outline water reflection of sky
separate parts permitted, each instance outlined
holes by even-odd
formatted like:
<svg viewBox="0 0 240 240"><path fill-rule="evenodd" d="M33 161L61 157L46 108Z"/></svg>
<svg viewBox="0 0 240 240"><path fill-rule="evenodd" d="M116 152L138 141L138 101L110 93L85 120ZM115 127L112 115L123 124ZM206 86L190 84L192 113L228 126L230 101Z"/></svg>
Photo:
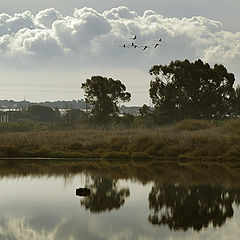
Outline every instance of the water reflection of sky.
<svg viewBox="0 0 240 240"><path fill-rule="evenodd" d="M153 184L143 185L140 183L122 180L117 182L116 189L121 190L129 187L130 196L125 198L125 202L121 205L119 209L115 209L113 204L112 210L95 214L85 209L84 205L81 205L80 198L75 196L75 189L84 185L87 178L83 175L77 175L72 178L66 179L59 177L46 177L38 178L30 177L14 179L15 178L5 178L0 180L0 240L51 240L60 239L69 240L85 239L103 240L101 239L122 240L134 239L141 240L151 240L155 239L170 240L178 239L182 240L207 239L205 240L225 239L239 239L240 232L239 225L239 211L234 204L234 216L226 220L223 226L215 228L210 224L208 228L204 228L199 232L191 230L185 231L171 231L166 225L162 226L154 226L149 223L148 218L150 211L149 209L148 196Z"/></svg>

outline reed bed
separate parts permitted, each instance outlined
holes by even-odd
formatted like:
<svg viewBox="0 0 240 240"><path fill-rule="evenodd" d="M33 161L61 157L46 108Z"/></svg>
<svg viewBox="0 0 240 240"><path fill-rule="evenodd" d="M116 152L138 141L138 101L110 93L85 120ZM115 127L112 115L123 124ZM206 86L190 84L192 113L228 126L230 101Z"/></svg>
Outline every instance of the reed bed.
<svg viewBox="0 0 240 240"><path fill-rule="evenodd" d="M187 120L168 126L144 129L138 129L134 128L128 129L88 129L60 130L51 130L37 131L21 132L1 133L0 150L0 157L46 157L69 158L96 158L110 160L140 160L151 161L152 159L165 160L177 159L182 161L193 160L224 160L222 161L232 160L236 161L240 160L240 120L237 119L224 122L221 125L201 120Z"/></svg>

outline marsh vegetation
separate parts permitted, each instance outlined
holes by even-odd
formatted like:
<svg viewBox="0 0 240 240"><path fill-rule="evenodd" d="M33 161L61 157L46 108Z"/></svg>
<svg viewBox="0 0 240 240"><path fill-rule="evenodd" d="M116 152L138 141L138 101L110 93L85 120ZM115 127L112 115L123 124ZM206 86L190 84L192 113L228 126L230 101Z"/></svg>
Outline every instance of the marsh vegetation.
<svg viewBox="0 0 240 240"><path fill-rule="evenodd" d="M184 161L191 160L218 160L227 161L240 159L240 119L231 119L233 120L223 121L185 120L166 126L151 128L121 128L117 126L106 128L101 127L93 129L79 126L73 129L63 130L49 130L49 129L24 132L6 132L1 134L0 151L1 158L8 157L28 157L75 158L95 158L107 160L117 160L119 161L130 160L134 161L139 160L147 161L154 160L180 160Z"/></svg>
<svg viewBox="0 0 240 240"><path fill-rule="evenodd" d="M240 113L240 87L234 88L234 75L228 72L224 65L215 64L212 69L209 64L198 60L192 63L187 60L172 62L168 65L154 65L149 72L152 77L149 92L154 107L144 105L140 108L137 116L126 113L122 115L118 114L120 102L130 102L131 95L121 81L99 76L93 76L81 85L85 93L85 99L86 107L85 111L78 109L69 109L63 117L58 108L53 109L45 106L35 105L21 111L9 113L10 122L0 124L0 157L31 157L54 158L94 158L106 160L128 161L177 160L183 161L194 160L208 160L235 161L240 159L240 121L238 117Z"/></svg>

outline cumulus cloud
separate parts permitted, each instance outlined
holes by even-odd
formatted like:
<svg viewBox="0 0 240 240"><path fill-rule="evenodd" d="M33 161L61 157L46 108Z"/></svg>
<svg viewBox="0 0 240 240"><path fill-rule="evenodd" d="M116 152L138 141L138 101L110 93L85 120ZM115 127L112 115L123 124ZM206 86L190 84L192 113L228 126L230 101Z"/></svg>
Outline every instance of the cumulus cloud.
<svg viewBox="0 0 240 240"><path fill-rule="evenodd" d="M200 58L211 63L223 63L235 70L240 63L240 32L234 33L224 31L220 22L201 17L183 18L169 18L150 10L145 11L143 15L140 15L126 7L120 7L111 9L101 13L91 8L75 9L72 15L66 16L52 8L41 11L34 16L29 10L12 16L4 13L0 14L0 59L13 58L17 56L31 56L37 59L40 56L47 59L50 57L68 58L74 56L74 60L79 59L85 62L97 61L101 64L114 64L123 66L132 63L135 67L148 61L149 65L162 62L167 63L171 60L187 58L193 60ZM140 46L148 45L149 49L143 53L142 48L132 49L123 49L118 46L125 44L131 44L131 37L135 35L139 36L135 43ZM154 40L162 38L166 41L160 49L153 49Z"/></svg>
<svg viewBox="0 0 240 240"><path fill-rule="evenodd" d="M125 19L133 19L137 17L138 17L137 13L133 11L129 11L129 9L127 7L121 6L120 7L111 9L112 10L106 11L102 14L108 19L116 20Z"/></svg>
<svg viewBox="0 0 240 240"><path fill-rule="evenodd" d="M63 18L63 16L58 10L57 12L54 8L50 8L39 12L36 16L35 19L37 23L41 26L42 25L47 28L51 28L52 24L57 20Z"/></svg>

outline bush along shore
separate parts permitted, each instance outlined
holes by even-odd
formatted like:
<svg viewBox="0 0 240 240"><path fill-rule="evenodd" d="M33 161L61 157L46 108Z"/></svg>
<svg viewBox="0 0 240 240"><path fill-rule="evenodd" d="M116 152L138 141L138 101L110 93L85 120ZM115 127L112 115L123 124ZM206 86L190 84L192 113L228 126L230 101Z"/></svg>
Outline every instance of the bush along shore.
<svg viewBox="0 0 240 240"><path fill-rule="evenodd" d="M201 120L184 120L168 126L146 129L85 129L63 130L48 130L21 132L1 133L0 150L0 158L94 158L112 161L130 161L128 160L137 161L166 160L170 159L183 161L198 160L209 160L236 161L240 160L240 119L232 119L220 123Z"/></svg>

